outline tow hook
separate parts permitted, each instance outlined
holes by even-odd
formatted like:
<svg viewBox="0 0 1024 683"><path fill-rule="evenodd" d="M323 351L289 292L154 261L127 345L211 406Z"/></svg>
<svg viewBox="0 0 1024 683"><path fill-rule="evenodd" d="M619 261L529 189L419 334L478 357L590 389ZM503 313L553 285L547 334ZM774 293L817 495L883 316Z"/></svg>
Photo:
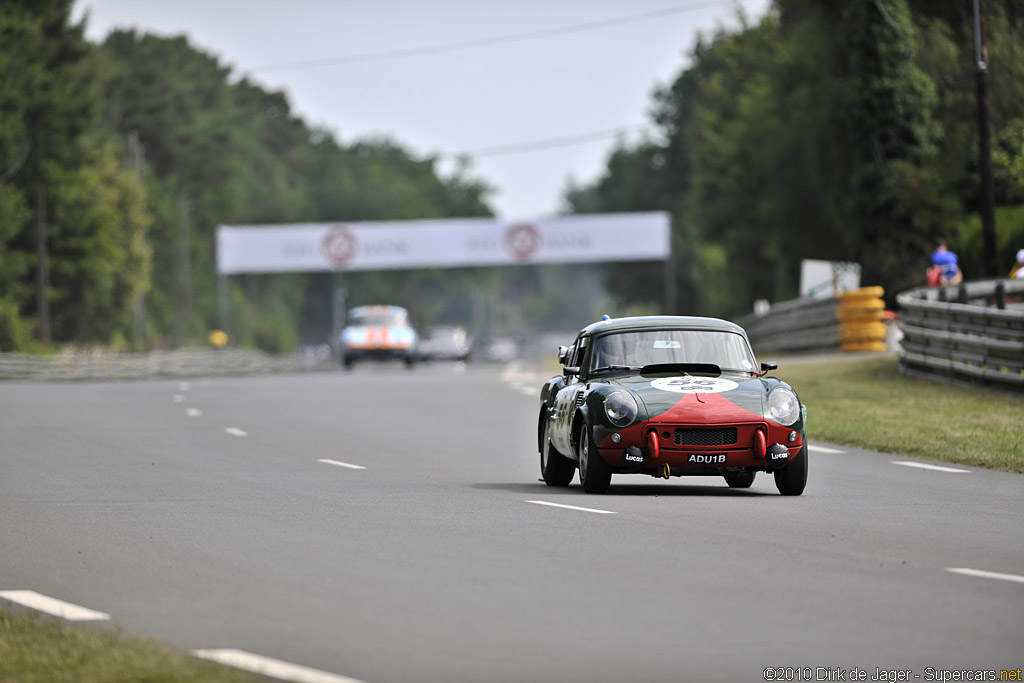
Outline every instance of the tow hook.
<svg viewBox="0 0 1024 683"><path fill-rule="evenodd" d="M671 475L671 469L668 463L663 463L661 467L661 475L664 479L668 480Z"/></svg>

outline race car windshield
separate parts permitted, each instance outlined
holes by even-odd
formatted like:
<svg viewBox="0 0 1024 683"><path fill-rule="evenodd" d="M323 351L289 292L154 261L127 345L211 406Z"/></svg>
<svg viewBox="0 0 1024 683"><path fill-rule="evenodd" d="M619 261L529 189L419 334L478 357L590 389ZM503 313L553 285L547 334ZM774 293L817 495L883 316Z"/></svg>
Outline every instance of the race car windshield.
<svg viewBox="0 0 1024 683"><path fill-rule="evenodd" d="M353 325L370 326L401 326L405 324L404 316L393 314L368 314L359 316L352 316L351 321Z"/></svg>
<svg viewBox="0 0 1024 683"><path fill-rule="evenodd" d="M731 332L710 330L641 330L607 334L598 338L594 344L590 366L592 370L608 367L625 366L641 366L668 364L713 364L730 371L755 372L756 365L748 344L742 336Z"/></svg>

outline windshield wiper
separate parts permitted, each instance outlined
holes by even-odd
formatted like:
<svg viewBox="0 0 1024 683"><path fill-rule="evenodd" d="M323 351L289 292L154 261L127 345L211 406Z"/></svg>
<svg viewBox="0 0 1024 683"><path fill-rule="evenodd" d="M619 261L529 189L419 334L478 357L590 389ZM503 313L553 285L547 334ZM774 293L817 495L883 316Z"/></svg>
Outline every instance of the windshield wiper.
<svg viewBox="0 0 1024 683"><path fill-rule="evenodd" d="M756 371L751 369L731 368L721 368L722 372L730 372L746 374L754 375L755 376L759 374Z"/></svg>
<svg viewBox="0 0 1024 683"><path fill-rule="evenodd" d="M638 366L620 365L609 365L595 368L590 372L594 374L607 371L634 371L642 369Z"/></svg>

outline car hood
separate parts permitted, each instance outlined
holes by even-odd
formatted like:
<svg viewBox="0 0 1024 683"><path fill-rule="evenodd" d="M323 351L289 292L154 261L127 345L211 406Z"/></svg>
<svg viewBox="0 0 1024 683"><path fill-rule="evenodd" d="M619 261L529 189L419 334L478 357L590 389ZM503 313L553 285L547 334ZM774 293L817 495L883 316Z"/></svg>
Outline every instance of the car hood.
<svg viewBox="0 0 1024 683"><path fill-rule="evenodd" d="M634 375L618 378L609 378L608 384L617 385L632 392L645 406L648 419L656 421L716 424L721 422L762 421L769 391L772 387L772 381L737 374L725 374L720 377L658 373L650 375Z"/></svg>

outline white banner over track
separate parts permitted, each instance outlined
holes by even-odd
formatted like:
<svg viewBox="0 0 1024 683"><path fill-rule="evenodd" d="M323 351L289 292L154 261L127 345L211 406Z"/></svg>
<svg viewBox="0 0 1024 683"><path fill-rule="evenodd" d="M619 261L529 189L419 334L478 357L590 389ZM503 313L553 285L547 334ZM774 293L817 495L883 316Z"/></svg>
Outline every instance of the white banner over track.
<svg viewBox="0 0 1024 683"><path fill-rule="evenodd" d="M344 271L583 262L665 260L670 255L670 234L668 213L648 213L576 215L536 221L504 221L493 219L462 219L243 226L219 226L217 236L217 262L219 274L319 271Z"/></svg>

